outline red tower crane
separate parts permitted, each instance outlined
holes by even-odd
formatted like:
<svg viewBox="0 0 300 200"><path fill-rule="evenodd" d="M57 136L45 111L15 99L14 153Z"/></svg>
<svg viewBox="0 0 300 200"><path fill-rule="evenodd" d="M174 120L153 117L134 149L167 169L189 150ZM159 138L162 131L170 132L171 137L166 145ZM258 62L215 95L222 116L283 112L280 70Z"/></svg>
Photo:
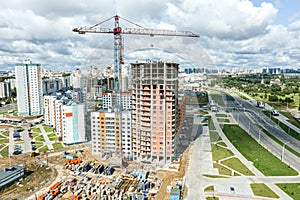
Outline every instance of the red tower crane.
<svg viewBox="0 0 300 200"><path fill-rule="evenodd" d="M107 33L114 34L114 83L115 91L121 91L121 70L122 72L121 66L124 62L123 57L123 52L124 48L122 40L122 34L140 35L159 36L171 36L194 37L198 37L200 36L189 31L167 30L147 28L141 26L128 20L117 15L103 21L92 26L86 27L74 28L72 32L78 32L79 34L92 33ZM140 28L126 28L122 29L119 23L119 19L122 19ZM100 27L100 25L112 19L114 18L115 22L114 24L114 28L104 28Z"/></svg>
<svg viewBox="0 0 300 200"><path fill-rule="evenodd" d="M124 64L123 55L123 51L124 49L122 39L122 34L139 35L148 35L152 37L155 36L171 36L194 37L198 37L200 36L189 31L167 30L147 28L143 27L117 15L112 17L103 21L92 26L86 27L74 28L72 32L76 32L80 34L93 33L105 33L114 34L114 91L118 92L119 98L119 133L122 133L122 101L121 103L122 95L122 78L121 80L122 72L122 64ZM139 28L126 28L122 29L119 23L119 19L122 19L134 25ZM112 19L114 18L114 28L104 28L100 27L100 25ZM122 134L117 134L118 139L119 143L116 152L118 152L122 155L121 140L122 142Z"/></svg>

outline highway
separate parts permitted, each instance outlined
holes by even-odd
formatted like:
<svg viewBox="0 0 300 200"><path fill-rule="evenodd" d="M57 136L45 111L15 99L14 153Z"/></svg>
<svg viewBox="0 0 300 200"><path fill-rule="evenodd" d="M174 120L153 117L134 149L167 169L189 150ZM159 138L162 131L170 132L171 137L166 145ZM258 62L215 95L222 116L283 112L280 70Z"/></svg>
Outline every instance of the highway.
<svg viewBox="0 0 300 200"><path fill-rule="evenodd" d="M236 108L231 110L233 116L240 126L245 130L255 139L262 145L272 153L280 159L281 159L295 169L300 171L300 158L296 156L292 153L286 150L280 145L273 140L261 131L259 126L263 127L270 133L287 145L300 153L300 141L299 141L286 133L275 123L264 114L261 109L258 108L237 96L234 95L235 101L228 101L225 97L224 101L227 107L232 108ZM226 94L222 92L224 98Z"/></svg>

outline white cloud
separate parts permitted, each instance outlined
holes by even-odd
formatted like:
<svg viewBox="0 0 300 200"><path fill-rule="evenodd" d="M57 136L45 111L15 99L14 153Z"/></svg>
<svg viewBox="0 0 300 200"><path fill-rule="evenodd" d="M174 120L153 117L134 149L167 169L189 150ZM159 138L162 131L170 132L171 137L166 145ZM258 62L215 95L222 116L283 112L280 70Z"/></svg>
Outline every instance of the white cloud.
<svg viewBox="0 0 300 200"><path fill-rule="evenodd" d="M263 2L258 6L254 6L250 0L178 0L174 1L162 0L149 0L141 1L133 0L123 1L97 0L93 1L73 0L63 2L56 0L49 1L29 0L25 1L11 0L2 2L0 9L0 66L12 66L15 62L19 62L26 58L43 64L50 69L54 68L61 69L61 66L84 66L95 65L103 67L113 62L113 35L103 34L93 34L79 35L72 32L72 28L77 27L92 25L118 14L142 26L151 28L189 30L201 35L200 39L173 37L124 36L125 54L140 49L153 47L157 49L157 53L143 51L132 55L143 57L157 57L162 52L170 52L184 60L200 67L228 66L233 67L250 67L271 65L294 66L299 66L300 52L300 21L295 21L288 26L274 25L273 21L279 11L270 3ZM121 27L132 27L132 25L121 19ZM101 27L113 28L113 20L105 24ZM166 55L166 59L172 59L171 55Z"/></svg>

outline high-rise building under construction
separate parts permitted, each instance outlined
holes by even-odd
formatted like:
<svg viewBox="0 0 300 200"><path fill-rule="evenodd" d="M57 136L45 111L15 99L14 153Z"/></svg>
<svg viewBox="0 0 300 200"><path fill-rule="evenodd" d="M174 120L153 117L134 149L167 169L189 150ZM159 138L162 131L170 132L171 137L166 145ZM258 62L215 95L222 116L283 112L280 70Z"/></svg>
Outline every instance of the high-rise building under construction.
<svg viewBox="0 0 300 200"><path fill-rule="evenodd" d="M178 129L178 69L179 65L175 63L151 62L144 63L135 63L131 65L132 83L132 147L133 159L138 160L142 160L154 162L170 162L174 156L175 144L175 140Z"/></svg>

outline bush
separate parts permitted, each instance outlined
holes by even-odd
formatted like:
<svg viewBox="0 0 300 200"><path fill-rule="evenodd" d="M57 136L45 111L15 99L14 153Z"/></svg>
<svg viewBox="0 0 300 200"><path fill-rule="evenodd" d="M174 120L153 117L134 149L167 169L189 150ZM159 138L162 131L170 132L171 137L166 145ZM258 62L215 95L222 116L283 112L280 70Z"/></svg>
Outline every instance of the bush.
<svg viewBox="0 0 300 200"><path fill-rule="evenodd" d="M277 95L270 95L269 97L269 101L275 102L273 101L278 101L278 99Z"/></svg>

